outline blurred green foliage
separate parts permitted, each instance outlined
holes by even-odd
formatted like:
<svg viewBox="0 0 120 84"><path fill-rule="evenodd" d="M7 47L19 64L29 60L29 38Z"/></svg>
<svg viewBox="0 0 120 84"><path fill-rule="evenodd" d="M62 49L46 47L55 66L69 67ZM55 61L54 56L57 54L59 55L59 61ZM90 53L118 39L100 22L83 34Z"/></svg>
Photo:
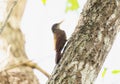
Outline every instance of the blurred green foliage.
<svg viewBox="0 0 120 84"><path fill-rule="evenodd" d="M112 74L119 74L120 72L120 70L114 70L113 69Z"/></svg>
<svg viewBox="0 0 120 84"><path fill-rule="evenodd" d="M47 0L41 0L44 5L45 5Z"/></svg>
<svg viewBox="0 0 120 84"><path fill-rule="evenodd" d="M65 9L66 12L76 10L80 7L79 6L78 0L67 0L66 11Z"/></svg>
<svg viewBox="0 0 120 84"><path fill-rule="evenodd" d="M65 12L77 10L79 7L79 5L78 0L67 0L67 2ZM46 4L47 0L41 0L44 5Z"/></svg>
<svg viewBox="0 0 120 84"><path fill-rule="evenodd" d="M106 69L105 67L102 73L102 77L104 77L107 71L107 67Z"/></svg>

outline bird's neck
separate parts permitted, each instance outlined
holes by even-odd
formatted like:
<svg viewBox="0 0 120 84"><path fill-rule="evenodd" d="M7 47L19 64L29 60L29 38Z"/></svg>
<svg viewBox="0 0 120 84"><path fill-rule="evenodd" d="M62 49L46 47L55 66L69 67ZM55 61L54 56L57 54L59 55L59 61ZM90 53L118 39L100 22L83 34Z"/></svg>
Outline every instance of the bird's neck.
<svg viewBox="0 0 120 84"><path fill-rule="evenodd" d="M57 29L59 28L55 29L54 28L53 33L55 33L61 31L61 29Z"/></svg>

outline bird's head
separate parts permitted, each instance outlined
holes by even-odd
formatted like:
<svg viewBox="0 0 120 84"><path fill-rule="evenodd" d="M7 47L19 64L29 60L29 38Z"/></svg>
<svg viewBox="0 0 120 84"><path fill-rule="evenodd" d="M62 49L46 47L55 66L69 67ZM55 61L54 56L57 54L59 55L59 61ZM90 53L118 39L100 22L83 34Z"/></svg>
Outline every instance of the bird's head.
<svg viewBox="0 0 120 84"><path fill-rule="evenodd" d="M57 23L52 26L52 31L54 32L58 29L60 29L60 24L64 21L60 21L62 22Z"/></svg>

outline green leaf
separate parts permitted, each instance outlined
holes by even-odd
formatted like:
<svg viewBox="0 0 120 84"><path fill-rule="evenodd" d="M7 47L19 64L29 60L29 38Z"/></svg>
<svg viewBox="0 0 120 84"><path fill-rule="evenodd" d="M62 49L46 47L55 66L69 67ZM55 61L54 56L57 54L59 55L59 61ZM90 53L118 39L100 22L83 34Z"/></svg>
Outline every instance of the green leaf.
<svg viewBox="0 0 120 84"><path fill-rule="evenodd" d="M102 73L102 79L104 77L107 71L107 67L106 69L105 67Z"/></svg>
<svg viewBox="0 0 120 84"><path fill-rule="evenodd" d="M119 74L120 72L120 70L114 70L113 69L112 74Z"/></svg>
<svg viewBox="0 0 120 84"><path fill-rule="evenodd" d="M42 2L45 6L47 0L42 0Z"/></svg>
<svg viewBox="0 0 120 84"><path fill-rule="evenodd" d="M73 10L71 11L76 10L80 7L79 6L78 0L67 0L66 12Z"/></svg>

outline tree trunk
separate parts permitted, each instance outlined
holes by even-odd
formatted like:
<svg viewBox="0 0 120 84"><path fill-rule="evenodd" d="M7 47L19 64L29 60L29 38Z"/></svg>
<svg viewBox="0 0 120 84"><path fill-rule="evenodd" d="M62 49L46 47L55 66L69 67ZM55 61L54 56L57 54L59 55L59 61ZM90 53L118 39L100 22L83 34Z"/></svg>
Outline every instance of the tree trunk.
<svg viewBox="0 0 120 84"><path fill-rule="evenodd" d="M120 1L118 0L88 0L84 8L82 14L81 12L80 18L77 25L75 30L72 35L65 48L63 54L63 56L59 63L55 68L50 79L48 80L47 84L93 84L104 62L107 55L110 50L116 35L117 34L120 22Z"/></svg>
<svg viewBox="0 0 120 84"><path fill-rule="evenodd" d="M7 21L5 26L0 34L0 54L2 55L3 59L4 60L0 60L1 61L0 66L0 84L39 84L38 81L38 80L34 74L32 69L31 67L27 67L23 65L21 65L17 67L12 68L13 66L18 65L21 63L23 63L27 61L28 61L28 59L25 52L25 47L24 49L25 44L24 37L20 29L20 24L23 13L25 8L26 2L26 0L3 0L5 1L7 6L6 9L5 15L7 15L12 8L11 7L15 4L16 4L14 8L13 6L13 10L8 21ZM2 23L4 23L3 21Z"/></svg>

